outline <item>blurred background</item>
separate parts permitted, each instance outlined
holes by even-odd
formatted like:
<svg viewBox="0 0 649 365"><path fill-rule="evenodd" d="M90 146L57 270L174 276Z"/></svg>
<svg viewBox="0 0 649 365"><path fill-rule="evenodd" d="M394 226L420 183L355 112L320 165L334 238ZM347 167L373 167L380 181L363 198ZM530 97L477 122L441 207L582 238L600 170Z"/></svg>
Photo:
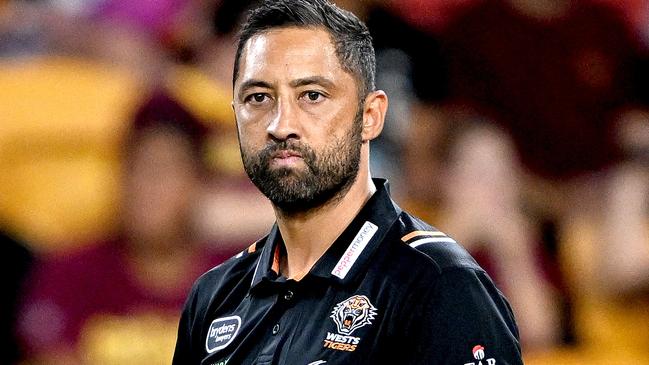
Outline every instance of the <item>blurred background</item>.
<svg viewBox="0 0 649 365"><path fill-rule="evenodd" d="M248 181L242 169L230 101L237 28L252 0L0 0L0 235L7 299L2 302L0 364L170 364L180 308L193 281L203 272L245 248L267 232L274 218L269 204ZM372 175L389 177L395 201L464 244L509 297L519 324L527 364L649 364L649 94L649 0L349 0L336 2L366 21L374 38L378 65L377 84L390 96L390 110L383 135L372 144Z"/></svg>

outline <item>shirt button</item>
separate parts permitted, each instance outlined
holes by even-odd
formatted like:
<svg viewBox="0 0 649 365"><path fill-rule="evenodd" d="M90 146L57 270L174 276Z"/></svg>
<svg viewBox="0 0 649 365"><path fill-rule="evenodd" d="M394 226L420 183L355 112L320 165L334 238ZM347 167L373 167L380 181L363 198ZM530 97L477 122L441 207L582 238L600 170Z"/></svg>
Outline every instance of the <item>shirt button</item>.
<svg viewBox="0 0 649 365"><path fill-rule="evenodd" d="M284 300L289 301L293 298L293 292L289 290L289 291L286 292L284 296Z"/></svg>
<svg viewBox="0 0 649 365"><path fill-rule="evenodd" d="M280 328L280 325L279 324L275 324L272 329L272 334L275 335L279 332Z"/></svg>

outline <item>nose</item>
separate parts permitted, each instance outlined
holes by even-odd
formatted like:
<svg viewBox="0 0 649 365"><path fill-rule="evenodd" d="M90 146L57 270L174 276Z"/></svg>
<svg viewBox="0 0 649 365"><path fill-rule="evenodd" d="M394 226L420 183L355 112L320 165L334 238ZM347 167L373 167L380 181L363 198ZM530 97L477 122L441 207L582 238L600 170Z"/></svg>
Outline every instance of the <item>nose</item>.
<svg viewBox="0 0 649 365"><path fill-rule="evenodd" d="M274 117L269 124L267 128L267 133L271 139L282 141L290 139L300 139L299 123L296 106L288 100L279 100Z"/></svg>

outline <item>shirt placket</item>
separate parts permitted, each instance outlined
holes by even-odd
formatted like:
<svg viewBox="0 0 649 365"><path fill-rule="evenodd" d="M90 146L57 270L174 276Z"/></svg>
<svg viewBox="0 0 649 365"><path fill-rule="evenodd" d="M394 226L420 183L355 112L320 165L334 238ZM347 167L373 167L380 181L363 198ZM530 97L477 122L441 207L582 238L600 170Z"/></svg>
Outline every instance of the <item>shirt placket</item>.
<svg viewBox="0 0 649 365"><path fill-rule="evenodd" d="M265 327L265 335L266 339L260 349L255 364L260 365L267 365L282 364L280 357L282 347L289 341L295 330L295 318L298 314L294 304L296 300L295 287L286 282L278 285L275 303L271 309L268 318L267 316L268 323Z"/></svg>

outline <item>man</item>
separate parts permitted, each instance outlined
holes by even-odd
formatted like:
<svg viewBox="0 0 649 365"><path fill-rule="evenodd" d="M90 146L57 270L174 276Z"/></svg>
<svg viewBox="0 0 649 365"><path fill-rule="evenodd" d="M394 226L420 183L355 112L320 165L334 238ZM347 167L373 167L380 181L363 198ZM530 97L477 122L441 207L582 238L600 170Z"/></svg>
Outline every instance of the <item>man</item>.
<svg viewBox="0 0 649 365"><path fill-rule="evenodd" d="M174 364L522 364L518 335L511 308L487 275L458 244L430 226L402 211L389 197L386 180L371 179L368 165L370 141L380 134L387 106L386 93L374 89L374 53L367 28L353 15L334 6L325 0L268 0L252 11L242 31L234 69L234 107L245 170L253 182L271 201L278 220L269 235L229 261L203 275L193 287L180 321Z"/></svg>

